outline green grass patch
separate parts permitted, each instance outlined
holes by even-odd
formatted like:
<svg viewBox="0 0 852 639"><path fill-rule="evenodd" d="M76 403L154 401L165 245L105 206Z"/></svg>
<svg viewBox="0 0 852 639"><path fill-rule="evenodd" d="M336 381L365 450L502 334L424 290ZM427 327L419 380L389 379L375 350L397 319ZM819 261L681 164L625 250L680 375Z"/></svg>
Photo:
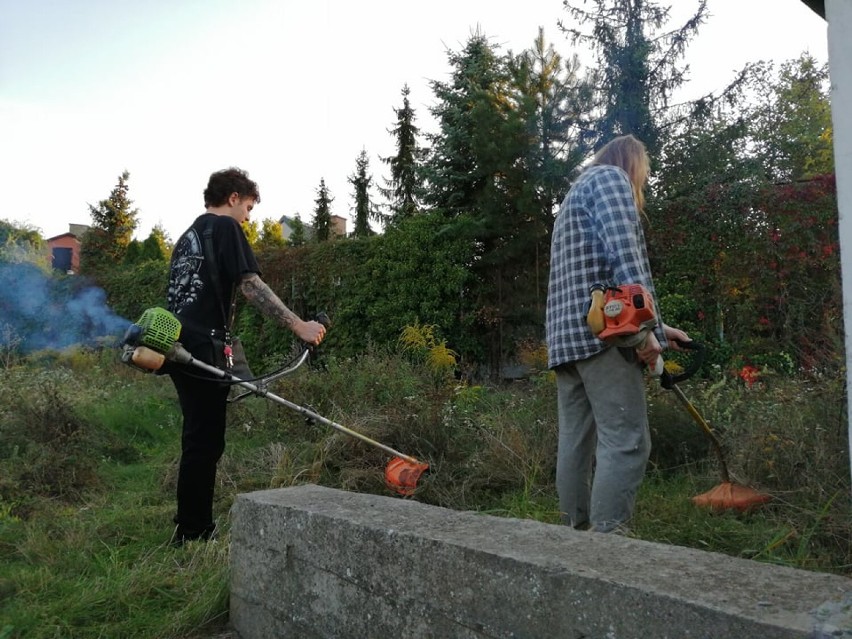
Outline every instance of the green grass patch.
<svg viewBox="0 0 852 639"><path fill-rule="evenodd" d="M221 621L227 605L227 537L211 544L194 543L182 548L171 548L168 522L173 510L173 495L161 490L157 467L140 465L109 473L112 489L72 506L41 503L43 510L32 514L28 520L6 520L0 528L2 616L13 637L185 637L198 628Z"/></svg>
<svg viewBox="0 0 852 639"><path fill-rule="evenodd" d="M191 543L181 549L170 548L181 419L170 380L143 374L98 353L50 361L51 370L31 364L0 370L0 621L0 639L71 637L196 638L221 627L227 620L229 510L237 493L309 483L386 495L382 474L387 454L267 400L251 398L230 406L226 451L219 465L215 510L221 533L218 543ZM654 454L640 492L630 534L639 539L702 549L748 559L847 575L852 574L852 526L842 384L774 377L763 388L749 389L723 376L685 389L722 440L731 471L738 481L774 495L771 503L749 514L716 514L696 507L690 499L720 481L704 435L670 394L649 383ZM274 393L432 464L415 498L426 504L557 524L560 518L555 486L556 406L553 378L547 373L505 386L437 385L432 370L391 352L370 351L355 359L329 360L274 383Z"/></svg>

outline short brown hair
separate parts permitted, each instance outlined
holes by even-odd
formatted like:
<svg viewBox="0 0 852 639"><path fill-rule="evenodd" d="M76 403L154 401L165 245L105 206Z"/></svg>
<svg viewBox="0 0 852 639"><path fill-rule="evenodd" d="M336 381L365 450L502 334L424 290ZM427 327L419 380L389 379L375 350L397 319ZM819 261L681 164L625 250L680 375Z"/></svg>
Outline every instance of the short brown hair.
<svg viewBox="0 0 852 639"><path fill-rule="evenodd" d="M211 173L207 187L204 191L204 202L206 208L222 206L226 204L232 193L237 193L241 199L248 198L253 198L256 203L260 202L259 190L256 183L249 178L247 172L234 167Z"/></svg>

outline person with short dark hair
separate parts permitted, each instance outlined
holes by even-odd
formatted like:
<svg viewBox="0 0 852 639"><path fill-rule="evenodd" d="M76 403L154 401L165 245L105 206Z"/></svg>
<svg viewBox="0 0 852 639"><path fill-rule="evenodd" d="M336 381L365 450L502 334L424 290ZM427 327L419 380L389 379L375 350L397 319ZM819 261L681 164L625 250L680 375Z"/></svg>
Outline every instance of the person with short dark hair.
<svg viewBox="0 0 852 639"><path fill-rule="evenodd" d="M562 202L553 228L546 322L549 366L556 371L559 428L556 481L563 522L576 528L603 532L624 531L633 512L636 493L643 478L650 451L650 439L642 364L653 366L668 341L678 351L676 340L689 341L687 334L660 322L637 349L611 346L596 337L586 323L592 285L615 286L640 283L655 297L642 226L643 191L651 165L643 143L631 135L614 138L596 154L590 166L581 173Z"/></svg>
<svg viewBox="0 0 852 639"><path fill-rule="evenodd" d="M212 174L204 193L205 213L198 217L176 242L171 259L167 297L169 310L181 321L180 342L198 360L226 368L230 367L233 355L231 334L236 291L240 291L259 311L290 330L305 343L318 345L325 335L324 325L314 321L304 321L288 308L261 278L261 271L241 225L249 220L251 212L261 199L257 185L244 170L229 168ZM230 386L175 364L169 372L177 392L183 416L180 460L177 483L177 508L173 543L180 544L190 540L211 538L215 530L212 510L217 464L225 448L226 407Z"/></svg>

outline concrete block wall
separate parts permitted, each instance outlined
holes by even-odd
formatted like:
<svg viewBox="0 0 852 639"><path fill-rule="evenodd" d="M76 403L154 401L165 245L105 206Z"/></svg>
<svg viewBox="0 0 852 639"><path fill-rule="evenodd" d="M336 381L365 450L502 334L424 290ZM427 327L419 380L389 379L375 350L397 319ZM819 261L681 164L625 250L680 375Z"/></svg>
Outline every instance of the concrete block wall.
<svg viewBox="0 0 852 639"><path fill-rule="evenodd" d="M427 638L706 639L774 639L852 637L852 579L798 570L618 536L574 531L561 526L447 510L404 499L346 492L311 485L239 495L232 510L231 555L231 623L242 639L329 638Z"/></svg>

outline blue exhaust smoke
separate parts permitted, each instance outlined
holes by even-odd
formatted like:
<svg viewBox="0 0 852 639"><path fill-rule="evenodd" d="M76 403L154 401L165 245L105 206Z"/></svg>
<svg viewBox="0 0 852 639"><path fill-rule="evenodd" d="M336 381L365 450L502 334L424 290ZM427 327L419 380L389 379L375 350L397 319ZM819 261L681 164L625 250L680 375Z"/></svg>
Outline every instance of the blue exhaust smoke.
<svg viewBox="0 0 852 639"><path fill-rule="evenodd" d="M106 293L82 277L51 277L34 265L27 263L0 263L0 347L13 347L23 354L41 350L63 350L73 345L92 346L106 342L117 343L131 322L117 315L106 305Z"/></svg>

